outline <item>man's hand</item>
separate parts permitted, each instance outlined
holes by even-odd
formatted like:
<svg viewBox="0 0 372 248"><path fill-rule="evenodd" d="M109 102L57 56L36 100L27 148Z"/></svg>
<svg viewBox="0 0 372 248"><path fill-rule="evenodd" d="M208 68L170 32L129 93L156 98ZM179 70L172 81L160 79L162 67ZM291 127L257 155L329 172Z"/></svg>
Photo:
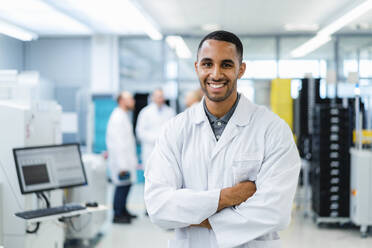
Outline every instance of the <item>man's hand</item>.
<svg viewBox="0 0 372 248"><path fill-rule="evenodd" d="M120 171L119 176L120 177L125 177L128 173L128 171Z"/></svg>
<svg viewBox="0 0 372 248"><path fill-rule="evenodd" d="M212 228L210 224L208 219L205 220L199 224L194 225L196 224L193 224L189 226L197 227L201 227L209 229L213 229Z"/></svg>
<svg viewBox="0 0 372 248"><path fill-rule="evenodd" d="M222 189L220 195L219 203L217 211L219 211L225 208L230 207L241 204L243 202L244 202L253 195L256 191L256 186L254 182L249 181L245 181L245 182L238 183L238 184L232 187Z"/></svg>

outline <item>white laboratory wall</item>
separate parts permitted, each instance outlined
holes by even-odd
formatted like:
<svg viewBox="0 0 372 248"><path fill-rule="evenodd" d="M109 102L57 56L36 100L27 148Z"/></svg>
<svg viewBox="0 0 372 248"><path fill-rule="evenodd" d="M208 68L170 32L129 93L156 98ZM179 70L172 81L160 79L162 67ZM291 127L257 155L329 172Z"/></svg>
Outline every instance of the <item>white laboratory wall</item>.
<svg viewBox="0 0 372 248"><path fill-rule="evenodd" d="M20 71L23 69L24 54L23 49L23 42L6 36L0 34L0 69L14 69Z"/></svg>
<svg viewBox="0 0 372 248"><path fill-rule="evenodd" d="M39 72L44 78L48 79L54 83L54 98L62 107L64 112L76 113L79 117L79 132L72 134L63 133L63 138L64 142L74 142L76 141L84 143L86 135L86 125L87 105L91 80L91 60L92 56L91 51L91 37L58 37L50 38L41 38L37 40L25 43L25 70L34 70Z"/></svg>
<svg viewBox="0 0 372 248"><path fill-rule="evenodd" d="M39 71L42 76L55 82L57 87L66 86L72 86L76 87L89 86L91 73L91 44L90 37L85 37L61 38L41 38L37 40L25 43L25 70L34 70Z"/></svg>
<svg viewBox="0 0 372 248"><path fill-rule="evenodd" d="M92 93L97 94L116 94L119 89L119 69L118 46L118 37L109 35L97 35L92 37L91 42L91 56L92 60L91 75L92 80L91 85L91 89Z"/></svg>

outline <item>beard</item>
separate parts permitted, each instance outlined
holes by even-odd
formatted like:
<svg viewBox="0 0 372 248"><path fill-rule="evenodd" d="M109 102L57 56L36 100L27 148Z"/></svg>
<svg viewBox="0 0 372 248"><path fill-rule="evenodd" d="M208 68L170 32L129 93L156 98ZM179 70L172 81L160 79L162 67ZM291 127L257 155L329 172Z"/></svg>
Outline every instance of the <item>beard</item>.
<svg viewBox="0 0 372 248"><path fill-rule="evenodd" d="M214 96L209 93L207 89L208 85L207 80L204 81L204 83L201 83L201 88L206 97L211 101L216 102L220 102L224 101L229 98L236 88L237 84L237 80L236 78L232 84L231 83L231 88L228 88L224 96ZM229 80L226 84L227 88L230 82Z"/></svg>

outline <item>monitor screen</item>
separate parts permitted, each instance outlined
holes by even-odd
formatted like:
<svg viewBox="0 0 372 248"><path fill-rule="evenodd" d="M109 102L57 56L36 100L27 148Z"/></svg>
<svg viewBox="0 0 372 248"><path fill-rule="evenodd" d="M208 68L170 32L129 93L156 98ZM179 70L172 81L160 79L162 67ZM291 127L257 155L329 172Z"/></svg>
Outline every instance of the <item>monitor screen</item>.
<svg viewBox="0 0 372 248"><path fill-rule="evenodd" d="M37 192L61 188L66 188L75 186L86 185L87 181L85 172L81 157L79 144L71 144L18 148L13 149L14 158L21 191L24 194Z"/></svg>

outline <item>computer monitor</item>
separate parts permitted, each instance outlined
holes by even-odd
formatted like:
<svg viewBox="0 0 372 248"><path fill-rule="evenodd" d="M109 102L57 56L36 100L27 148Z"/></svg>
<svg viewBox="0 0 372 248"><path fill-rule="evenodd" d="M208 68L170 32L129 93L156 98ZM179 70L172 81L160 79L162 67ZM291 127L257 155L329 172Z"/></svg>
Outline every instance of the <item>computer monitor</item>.
<svg viewBox="0 0 372 248"><path fill-rule="evenodd" d="M75 143L73 144L69 144L45 146L18 148L14 148L13 153L20 187L22 194L35 193L43 191L85 185L87 184L87 179L81 157L80 148L79 144Z"/></svg>

